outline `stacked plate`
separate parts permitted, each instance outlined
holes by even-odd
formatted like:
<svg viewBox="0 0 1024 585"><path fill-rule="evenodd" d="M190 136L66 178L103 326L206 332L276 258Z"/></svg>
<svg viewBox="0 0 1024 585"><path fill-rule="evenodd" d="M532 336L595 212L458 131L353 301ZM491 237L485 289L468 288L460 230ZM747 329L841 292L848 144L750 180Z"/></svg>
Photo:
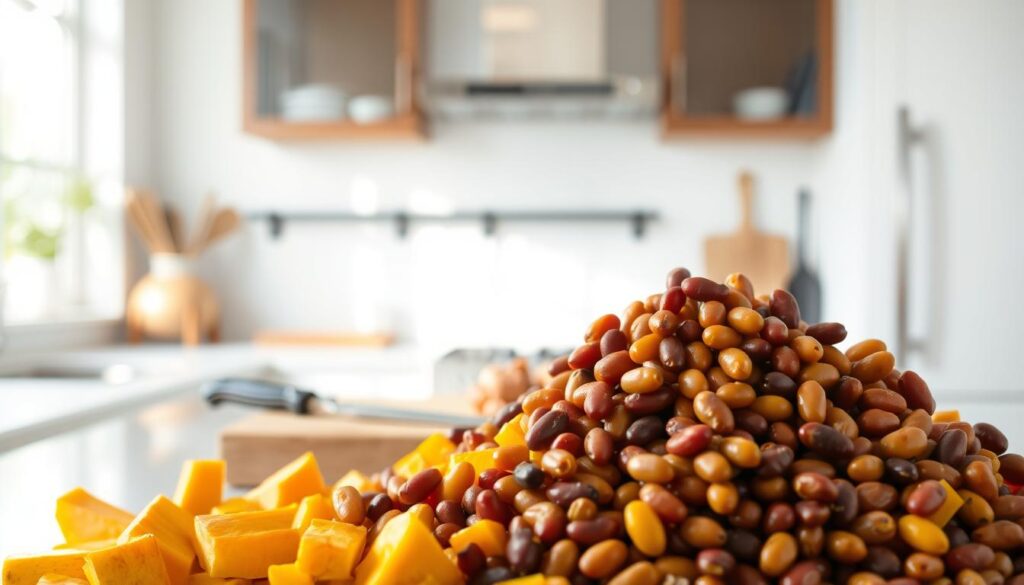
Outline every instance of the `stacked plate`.
<svg viewBox="0 0 1024 585"><path fill-rule="evenodd" d="M346 94L338 88L329 84L309 84L287 90L281 94L281 110L283 119L291 121L334 121L344 119Z"/></svg>

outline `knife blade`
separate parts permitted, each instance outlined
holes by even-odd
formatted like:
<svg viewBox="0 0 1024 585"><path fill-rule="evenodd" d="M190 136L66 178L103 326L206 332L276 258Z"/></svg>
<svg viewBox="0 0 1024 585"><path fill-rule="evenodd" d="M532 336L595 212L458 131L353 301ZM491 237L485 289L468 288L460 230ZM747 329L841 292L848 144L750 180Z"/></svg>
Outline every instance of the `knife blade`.
<svg viewBox="0 0 1024 585"><path fill-rule="evenodd" d="M232 403L276 410L285 410L298 414L327 414L355 418L457 427L475 427L486 420L482 417L458 414L339 401L333 398L322 396L313 391L286 384L262 380L232 377L215 380L204 384L201 388L201 394L208 403L215 406L222 403Z"/></svg>

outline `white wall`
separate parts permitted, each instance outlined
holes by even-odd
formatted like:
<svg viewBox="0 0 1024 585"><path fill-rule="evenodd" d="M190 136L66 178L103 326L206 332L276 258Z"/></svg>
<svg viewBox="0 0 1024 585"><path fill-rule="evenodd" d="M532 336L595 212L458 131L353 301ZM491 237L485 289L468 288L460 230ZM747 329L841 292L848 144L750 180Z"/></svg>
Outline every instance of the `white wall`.
<svg viewBox="0 0 1024 585"><path fill-rule="evenodd" d="M353 188L378 192L380 208L441 204L454 208L581 207L658 209L664 218L642 242L633 241L626 226L548 226L499 228L498 238L484 239L478 225L456 230L415 229L409 241L397 240L389 227L290 226L281 242L270 241L263 225L254 225L201 259L201 270L223 299L227 336L243 339L259 328L348 329L366 324L376 313L387 313L402 334L430 344L501 344L526 346L575 342L589 319L659 289L665 270L677 264L702 269L702 237L731 229L738 216L734 177L740 168L752 168L761 178L756 210L763 229L795 235L795 190L809 184L817 197L817 254L826 284L825 317L844 319L855 334L866 335L865 262L850 246L864 220L853 166L841 162L866 150L857 130L859 92L856 79L867 67L844 48L858 25L852 2L840 2L838 127L834 137L817 142L770 142L660 141L655 122L435 123L428 143L275 144L240 132L241 3L192 0L155 0L154 106L150 177L158 191L194 213L206 191L241 209L341 209L350 207Z"/></svg>

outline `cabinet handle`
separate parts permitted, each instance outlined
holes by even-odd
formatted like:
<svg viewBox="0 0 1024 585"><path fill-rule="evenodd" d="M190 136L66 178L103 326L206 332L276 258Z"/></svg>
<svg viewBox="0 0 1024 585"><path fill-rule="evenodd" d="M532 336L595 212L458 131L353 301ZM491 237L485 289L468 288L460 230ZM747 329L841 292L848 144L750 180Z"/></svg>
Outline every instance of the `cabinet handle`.
<svg viewBox="0 0 1024 585"><path fill-rule="evenodd" d="M915 149L923 144L925 137L924 131L913 124L908 106L899 106L897 113L897 135L899 198L896 208L897 218L896 248L897 280L896 284L897 304L897 343L896 354L897 362L905 366L908 356L912 353L926 354L928 349L928 336L918 338L911 336L909 329L910 277L910 246L914 233L914 217L915 209L914 198L915 188L913 174L913 154Z"/></svg>

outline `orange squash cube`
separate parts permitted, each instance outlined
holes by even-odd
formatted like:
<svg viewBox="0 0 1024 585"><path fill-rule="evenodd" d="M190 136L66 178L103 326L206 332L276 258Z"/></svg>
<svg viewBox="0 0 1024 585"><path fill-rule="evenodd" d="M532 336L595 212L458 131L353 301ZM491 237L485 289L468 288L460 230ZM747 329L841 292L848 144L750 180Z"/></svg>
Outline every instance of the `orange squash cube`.
<svg viewBox="0 0 1024 585"><path fill-rule="evenodd" d="M315 494L321 494L325 492L326 486L317 462L311 451L306 453L274 473L246 495L245 498L259 503L262 508L268 510L281 507L300 502L304 497Z"/></svg>
<svg viewBox="0 0 1024 585"><path fill-rule="evenodd" d="M195 517L195 525L200 554L199 559L202 567L211 577L257 579L266 577L268 568L273 565L294 563L298 549L300 533L292 527L297 506L291 506L272 510L238 513L226 515L208 515Z"/></svg>
<svg viewBox="0 0 1024 585"><path fill-rule="evenodd" d="M78 487L63 495L57 500L56 519L66 542L71 545L76 545L96 541L116 538L133 519L132 514L96 498L83 489Z"/></svg>
<svg viewBox="0 0 1024 585"><path fill-rule="evenodd" d="M83 570L90 585L135 585L143 583L150 585L170 585L170 581L155 536L147 534L111 548L86 553Z"/></svg>
<svg viewBox="0 0 1024 585"><path fill-rule="evenodd" d="M497 448L485 449L452 454L449 460L448 467L452 468L461 462L466 461L472 465L477 475L486 470L495 467L493 456Z"/></svg>
<svg viewBox="0 0 1024 585"><path fill-rule="evenodd" d="M184 510L193 516L210 513L213 507L220 504L226 475L225 462L221 460L188 460L183 466L173 501Z"/></svg>
<svg viewBox="0 0 1024 585"><path fill-rule="evenodd" d="M349 486L353 487L362 493L379 489L379 486L363 473L357 470L351 470L334 484L334 488L341 486Z"/></svg>
<svg viewBox="0 0 1024 585"><path fill-rule="evenodd" d="M183 585L187 583L195 557L195 539L193 517L166 497L159 495L131 522L118 539L118 544L125 544L134 538L149 534L156 537L159 550L164 562L170 582L174 585Z"/></svg>
<svg viewBox="0 0 1024 585"><path fill-rule="evenodd" d="M526 446L525 436L525 432L520 424L524 414L520 413L504 424L494 438L495 442L500 446L521 445Z"/></svg>
<svg viewBox="0 0 1024 585"><path fill-rule="evenodd" d="M222 578L212 577L205 573L196 573L189 576L189 585L250 585L251 581L249 579L237 578Z"/></svg>
<svg viewBox="0 0 1024 585"><path fill-rule="evenodd" d="M507 538L504 526L497 522L490 520L480 520L472 525L462 529L450 536L450 545L455 552L459 553L473 543L479 546L486 556L497 556L505 554Z"/></svg>
<svg viewBox="0 0 1024 585"><path fill-rule="evenodd" d="M375 539L362 562L356 568L355 585L461 585L464 581L462 574L445 553L431 531L416 516L406 513L392 519Z"/></svg>
<svg viewBox="0 0 1024 585"><path fill-rule="evenodd" d="M242 497L234 497L226 500L211 509L211 514L218 515L231 514L241 512L257 511L261 509L259 503Z"/></svg>
<svg viewBox="0 0 1024 585"><path fill-rule="evenodd" d="M316 494L306 497L300 502L293 521L293 528L297 529L300 533L306 530L314 519L329 520L335 518L335 512L332 504L328 497L321 494Z"/></svg>
<svg viewBox="0 0 1024 585"><path fill-rule="evenodd" d="M50 573L41 577L37 583L37 585L89 585L86 580L59 574Z"/></svg>
<svg viewBox="0 0 1024 585"><path fill-rule="evenodd" d="M545 585L546 581L546 577L541 574L531 574L533 575L524 576L508 580L500 581L495 585Z"/></svg>
<svg viewBox="0 0 1024 585"><path fill-rule="evenodd" d="M43 576L49 574L57 574L75 578L84 579L85 575L82 569L86 552L78 550L65 550L45 553L40 555L23 556L6 558L3 563L2 578L3 585L36 585Z"/></svg>
<svg viewBox="0 0 1024 585"><path fill-rule="evenodd" d="M362 554L365 546L367 532L365 527L329 520L314 519L301 537L296 563L296 567L317 580L344 579L351 578L352 573Z"/></svg>
<svg viewBox="0 0 1024 585"><path fill-rule="evenodd" d="M455 445L444 435L440 433L434 433L421 442L414 450L401 458L391 466L397 475L409 477L429 467L445 465L449 457L455 450Z"/></svg>
<svg viewBox="0 0 1024 585"><path fill-rule="evenodd" d="M270 585L313 585L313 578L299 569L293 564L284 564L269 566L268 573L268 577Z"/></svg>

